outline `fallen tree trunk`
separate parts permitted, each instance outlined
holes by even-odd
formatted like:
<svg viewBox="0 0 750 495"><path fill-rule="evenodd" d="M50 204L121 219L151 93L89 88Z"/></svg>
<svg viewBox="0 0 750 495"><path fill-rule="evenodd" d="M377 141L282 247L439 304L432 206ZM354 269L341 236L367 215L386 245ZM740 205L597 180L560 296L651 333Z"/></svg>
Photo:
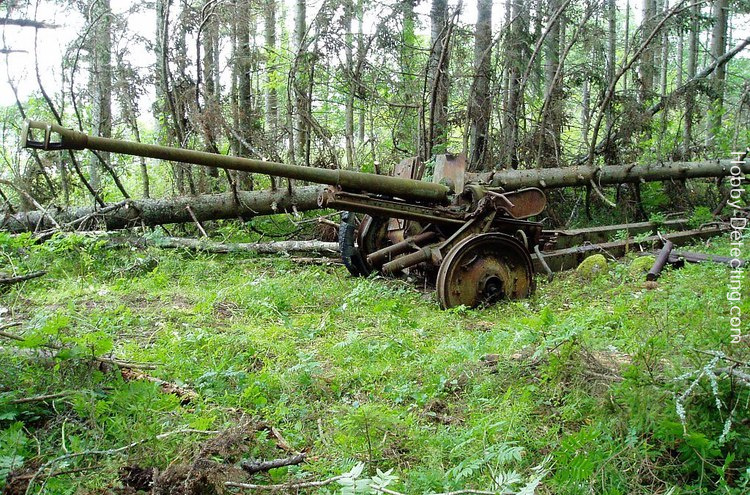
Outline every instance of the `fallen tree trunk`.
<svg viewBox="0 0 750 495"><path fill-rule="evenodd" d="M318 196L325 186L305 186L295 189L292 195L285 190L239 192L237 201L232 193L159 199L128 200L99 209L90 207L78 208L38 210L6 215L0 224L0 228L13 233L46 231L61 226L65 229L91 229L116 230L139 225L151 226L176 223L185 223L273 214L291 210L304 211L318 208ZM635 164L598 167L580 166L559 168L497 171L490 174L479 174L476 178L510 190L531 187L551 188L628 183L707 177L720 177L732 175L732 167L737 167L742 175L750 173L750 163L737 165L728 160L696 162L675 162L641 165Z"/></svg>
<svg viewBox="0 0 750 495"><path fill-rule="evenodd" d="M492 184L510 190L528 187L555 188L575 186L586 186L593 182L598 185L645 182L649 181L672 180L706 177L720 177L732 175L731 168L736 165L743 175L750 173L750 163L733 165L729 159L697 162L672 162L641 165L635 164L598 167L594 166L580 166L544 169L506 170L497 171L492 174L490 180Z"/></svg>
<svg viewBox="0 0 750 495"><path fill-rule="evenodd" d="M292 195L285 189L274 191L240 191L237 196L238 202L232 193L228 193L160 199L127 200L104 208L83 207L73 208L50 208L44 211L38 210L6 215L0 223L0 228L13 233L44 231L58 227L53 223L72 229L86 227L89 231L96 227L105 230L116 230L139 225L152 226L167 224L194 222L191 211L199 221L226 219L249 218L259 215L266 215L294 210L305 211L318 208L318 195L323 188L320 186L306 186L296 188Z"/></svg>
<svg viewBox="0 0 750 495"><path fill-rule="evenodd" d="M166 237L152 240L143 238L123 238L110 241L110 243L115 245L123 243L132 244L139 246L147 246L151 245L162 248L183 248L204 251L214 253L253 252L261 254L273 254L293 252L316 253L338 253L339 245L335 242L309 241L280 241L264 243L224 243L200 239L173 237Z"/></svg>

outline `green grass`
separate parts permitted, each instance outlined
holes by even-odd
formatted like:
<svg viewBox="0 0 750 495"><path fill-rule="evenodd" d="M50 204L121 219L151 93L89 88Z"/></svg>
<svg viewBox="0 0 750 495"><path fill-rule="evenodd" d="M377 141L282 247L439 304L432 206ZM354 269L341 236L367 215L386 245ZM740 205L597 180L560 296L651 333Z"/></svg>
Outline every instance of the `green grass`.
<svg viewBox="0 0 750 495"><path fill-rule="evenodd" d="M665 271L656 290L645 290L642 277L631 274L625 261L591 281L582 281L572 272L560 274L551 284L540 279L534 297L478 310L440 311L433 294L400 280L350 278L340 266L304 266L287 259L241 255L213 255L161 250L111 250L90 241L59 239L37 248L6 237L3 256L20 272L44 267L49 275L14 287L2 295L5 321L22 321L20 328L5 329L28 338L21 348L3 339L0 361L0 487L11 468L33 474L41 464L66 453L113 449L146 439L143 443L119 453L74 457L55 464L54 470L86 469L81 473L56 475L46 480L45 493L101 491L120 485L118 470L124 466L153 466L162 470L207 456L216 464L232 466L242 459L286 457L262 423L274 426L294 449L309 451L309 463L251 477L251 483L282 483L297 479L326 479L364 463L363 477L392 469L390 489L406 493L426 493L468 488L491 490L516 475L521 481L508 485L520 489L542 463L549 468L536 493L667 493L747 493L750 452L748 389L736 380L702 378L684 400L684 426L676 408L693 379L679 376L705 366L712 357L699 351L718 351L747 362L747 344L730 345L725 267L706 264ZM159 364L148 374L196 391L200 397L187 404L147 380L126 381L111 367L92 362L91 355L111 355L121 359ZM155 435L180 429L221 430L248 423L253 425L241 448L207 450L207 436L189 432L150 442ZM70 394L58 400L13 405L13 399L70 390ZM724 239L695 249L725 254L728 250ZM45 342L65 347L66 353L44 352ZM733 409L729 433L722 437L726 419ZM343 487L334 484L318 490L329 494ZM744 314L750 315L747 297L741 306ZM248 480L232 471L228 478Z"/></svg>

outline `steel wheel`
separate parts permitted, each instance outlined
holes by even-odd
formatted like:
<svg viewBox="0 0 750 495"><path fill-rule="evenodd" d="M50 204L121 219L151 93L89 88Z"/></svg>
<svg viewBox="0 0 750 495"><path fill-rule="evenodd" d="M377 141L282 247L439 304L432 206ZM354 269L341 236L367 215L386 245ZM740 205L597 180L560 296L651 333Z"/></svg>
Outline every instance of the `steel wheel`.
<svg viewBox="0 0 750 495"><path fill-rule="evenodd" d="M471 236L461 241L450 250L441 263L437 279L437 295L442 308L446 309L462 305L473 307L492 304L502 299L518 299L528 297L533 290L533 268L530 256L525 247L516 239L508 235L496 233L489 233Z"/></svg>

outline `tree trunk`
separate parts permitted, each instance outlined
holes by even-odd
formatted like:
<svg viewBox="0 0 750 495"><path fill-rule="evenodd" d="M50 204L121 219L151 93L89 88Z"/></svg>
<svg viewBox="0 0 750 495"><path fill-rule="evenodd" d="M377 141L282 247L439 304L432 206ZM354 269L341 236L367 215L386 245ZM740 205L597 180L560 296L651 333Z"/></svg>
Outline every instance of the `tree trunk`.
<svg viewBox="0 0 750 495"><path fill-rule="evenodd" d="M0 224L0 228L15 233L44 230L55 228L48 216L53 216L60 225L68 225L72 228L116 230L131 227L195 222L186 207L189 207L199 222L222 219L247 219L254 216L295 211L305 211L318 209L318 195L324 188L320 186L306 186L296 188L293 195L284 190L274 191L239 191L237 194L238 204L233 193L226 193L196 196L182 196L174 198L130 200L95 210L90 207L59 209L51 208L47 212L31 211L7 216Z"/></svg>
<svg viewBox="0 0 750 495"><path fill-rule="evenodd" d="M354 95L356 82L354 76L353 41L352 25L354 12L354 7L353 0L344 0L344 15L343 19L345 32L345 66L343 72L346 76L347 86L345 108L345 148L347 168L351 170L355 169L354 158Z"/></svg>
<svg viewBox="0 0 750 495"><path fill-rule="evenodd" d="M93 109L92 133L104 137L111 137L112 125L112 114L111 110L112 98L112 77L111 60L112 38L112 25L110 0L98 0L93 20L96 24L93 30L92 49L93 58L92 79L93 99L92 103ZM90 183L95 190L100 189L99 158L92 153L89 163ZM99 153L99 157L109 166L110 160L109 153Z"/></svg>
<svg viewBox="0 0 750 495"><path fill-rule="evenodd" d="M153 110L155 117L155 128L157 140L161 140L164 135L163 123L168 119L166 103L166 94L168 83L166 77L166 68L164 67L165 57L164 37L166 6L167 0L156 0L155 4L156 30L155 28L156 38L154 42L154 52L156 57L155 66L156 70L155 79L155 98L153 106Z"/></svg>
<svg viewBox="0 0 750 495"><path fill-rule="evenodd" d="M294 91L296 99L295 108L296 115L295 130L295 138L296 146L294 163L309 165L306 158L309 138L309 131L305 117L308 108L307 97L307 92L309 81L308 66L307 59L309 54L303 52L303 47L306 31L306 4L304 0L296 0L294 31L294 52L297 58L296 72L294 76Z"/></svg>
<svg viewBox="0 0 750 495"><path fill-rule="evenodd" d="M430 117L428 127L425 158L445 151L447 135L447 106L449 85L447 69L449 64L448 41L448 13L446 0L433 0L430 13L431 31L431 50L429 60L428 72ZM405 0L409 2L414 0Z"/></svg>
<svg viewBox="0 0 750 495"><path fill-rule="evenodd" d="M490 95L492 42L492 0L477 0L477 10L478 14L475 35L474 58L474 81L469 99L469 108L471 149L470 168L476 170L487 170L490 166L488 142L489 127L492 107Z"/></svg>
<svg viewBox="0 0 750 495"><path fill-rule="evenodd" d="M537 158L539 166L559 166L559 159L561 152L561 135L563 115L563 97L560 82L563 77L556 77L560 66L560 53L562 25L564 21L564 16L560 16L550 27L545 43L545 88L544 99L550 101L546 114L542 117L543 126L541 130L539 152ZM550 0L548 6L548 16L551 17L562 5L561 0ZM586 112L586 119L588 119L588 112Z"/></svg>
<svg viewBox="0 0 750 495"><path fill-rule="evenodd" d="M626 5L624 27L624 46L623 50L627 57L629 53L630 43L630 0L626 0ZM621 79L623 79L623 90L626 94L628 90L628 79L627 75Z"/></svg>
<svg viewBox="0 0 750 495"><path fill-rule="evenodd" d="M361 72L365 62L365 52L363 27L364 19L364 0L357 0L357 21L358 25L357 42L357 67L359 68L356 83L361 85ZM366 112L366 102L364 98L364 94L362 94L358 113L358 140L360 144L365 142ZM358 93L361 93L361 91L358 86Z"/></svg>
<svg viewBox="0 0 750 495"><path fill-rule="evenodd" d="M712 33L711 46L711 52L713 60L717 60L723 56L726 52L728 19L729 5L727 0L714 0L713 5L713 17L715 20ZM726 75L726 66L721 66L714 72L712 84L713 96L713 110L710 133L714 146L718 145L716 139L721 129Z"/></svg>
<svg viewBox="0 0 750 495"><path fill-rule="evenodd" d="M608 41L607 48L606 70L607 74L607 86L611 84L615 79L617 62L617 9L616 0L607 0ZM613 125L613 118L612 105L608 104L605 110L607 118L606 124L608 129Z"/></svg>
<svg viewBox="0 0 750 495"><path fill-rule="evenodd" d="M251 13L248 5L238 1L236 14L237 30L237 50L235 61L238 69L237 74L237 95L239 134L245 142L250 143L252 130L252 91L250 73L250 40L249 17ZM240 142L240 156L248 156L250 150Z"/></svg>
<svg viewBox="0 0 750 495"><path fill-rule="evenodd" d="M687 71L687 80L689 81L696 76L698 49L698 43L699 31L698 22L700 14L700 8L698 3L694 3L691 8ZM683 138L682 159L689 159L692 154L692 131L694 122L695 104L695 87L689 87L685 94L685 122L683 132Z"/></svg>
<svg viewBox="0 0 750 495"><path fill-rule="evenodd" d="M265 114L266 130L273 145L275 145L278 134L278 98L276 85L278 84L277 67L276 28L276 17L277 5L276 0L267 0L264 21L266 60L265 103Z"/></svg>
<svg viewBox="0 0 750 495"><path fill-rule="evenodd" d="M640 81L640 98L641 102L646 102L651 98L653 90L654 74L654 65L655 59L653 46L648 46L643 51L640 58L640 69L639 73ZM644 41L653 30L655 23L656 8L655 7L655 0L643 0L643 20L641 24L641 39Z"/></svg>
<svg viewBox="0 0 750 495"><path fill-rule="evenodd" d="M528 20L526 13L527 11L523 3L517 0L507 0L506 8L510 9L511 14L510 35L507 40L506 59L508 70L506 119L503 160L501 164L502 168L518 168L517 144L519 131L518 122L518 116L520 109L523 95L520 94L520 81L522 70L524 47L527 42Z"/></svg>
<svg viewBox="0 0 750 495"><path fill-rule="evenodd" d="M201 21L204 23L201 35L202 36L203 56L202 64L203 96L204 103L200 117L201 125L204 131L205 151L217 153L219 151L216 142L217 132L216 125L220 116L219 97L220 87L217 83L219 59L218 48L219 26L215 11L215 6L211 8L211 0L204 0L203 14L209 16ZM214 167L207 167L203 172L212 177L218 177L218 170ZM196 88L196 106L199 106L201 78L199 76ZM200 60L195 60L199 66L195 69L200 69ZM205 192L205 187L201 187L201 192ZM198 44L197 49L202 45Z"/></svg>

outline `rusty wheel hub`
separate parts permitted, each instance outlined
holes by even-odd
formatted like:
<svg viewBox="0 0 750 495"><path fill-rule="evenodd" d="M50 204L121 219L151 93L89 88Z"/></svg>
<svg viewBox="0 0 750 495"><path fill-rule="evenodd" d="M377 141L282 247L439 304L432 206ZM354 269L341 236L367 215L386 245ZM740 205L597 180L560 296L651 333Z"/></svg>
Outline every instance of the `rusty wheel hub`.
<svg viewBox="0 0 750 495"><path fill-rule="evenodd" d="M438 273L437 284L438 297L441 307L445 309L461 305L472 307L491 304L503 299L517 299L526 297L533 291L533 271L531 259L525 247L516 239L507 235L496 233L476 235L466 238L452 248L443 260Z"/></svg>

